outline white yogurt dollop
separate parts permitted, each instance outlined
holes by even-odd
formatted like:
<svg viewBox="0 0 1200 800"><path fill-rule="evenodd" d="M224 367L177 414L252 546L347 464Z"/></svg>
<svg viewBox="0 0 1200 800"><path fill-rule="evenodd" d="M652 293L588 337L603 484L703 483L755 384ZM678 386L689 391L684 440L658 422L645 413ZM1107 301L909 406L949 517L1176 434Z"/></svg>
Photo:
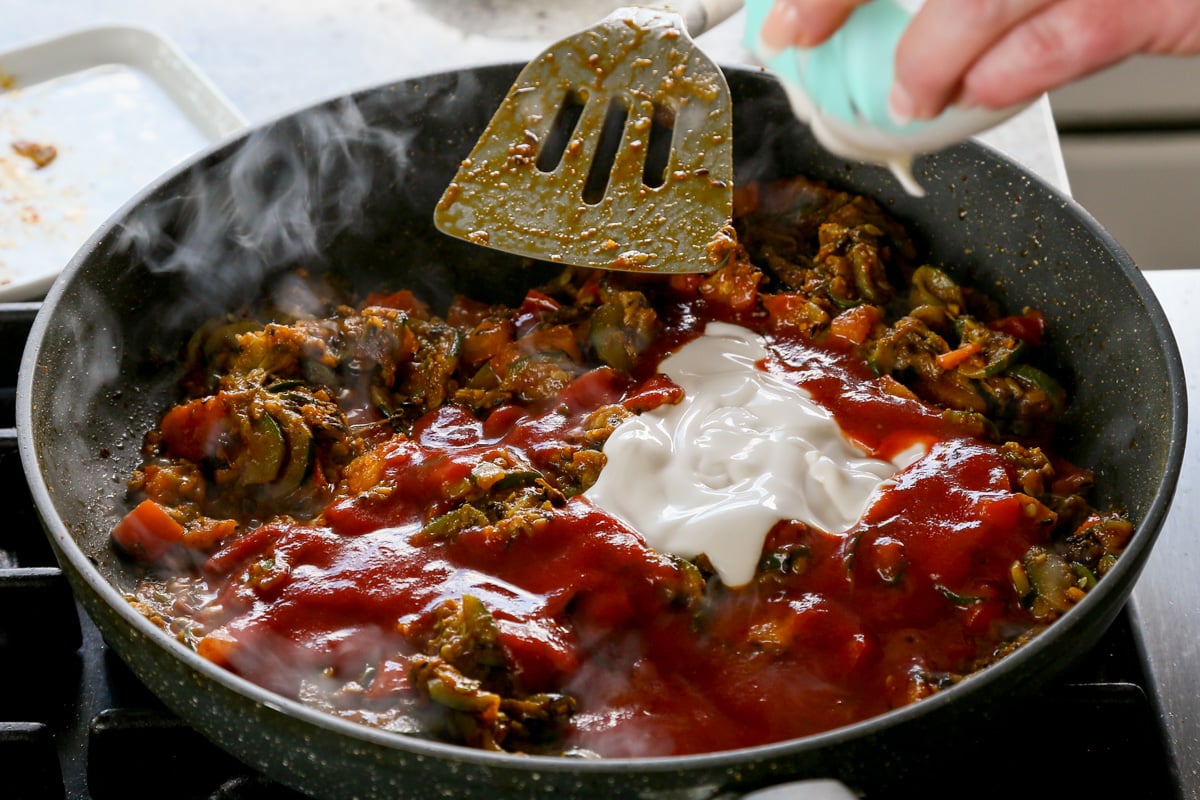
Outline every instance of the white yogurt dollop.
<svg viewBox="0 0 1200 800"><path fill-rule="evenodd" d="M627 420L614 431L603 448L608 462L586 496L595 504L640 532L652 548L690 559L705 553L722 581L733 587L752 580L768 532L780 520L797 520L829 532L845 532L859 519L881 484L924 452L904 452L895 463L871 458L847 440L829 411L813 402L807 392L756 367L768 355L762 338L742 326L711 322L705 333L662 361L659 370L685 389L681 403L660 407Z"/></svg>

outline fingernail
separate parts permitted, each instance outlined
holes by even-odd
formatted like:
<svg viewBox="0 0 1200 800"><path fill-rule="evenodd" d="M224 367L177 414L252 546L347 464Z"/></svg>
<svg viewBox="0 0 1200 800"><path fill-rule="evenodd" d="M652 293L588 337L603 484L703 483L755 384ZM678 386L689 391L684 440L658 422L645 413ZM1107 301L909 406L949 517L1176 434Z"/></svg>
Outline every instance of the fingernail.
<svg viewBox="0 0 1200 800"><path fill-rule="evenodd" d="M915 106L910 94L899 82L893 84L889 96L888 105L889 113L894 123L901 128L913 120L915 113Z"/></svg>
<svg viewBox="0 0 1200 800"><path fill-rule="evenodd" d="M808 47L803 15L794 4L786 2L775 2L765 20L760 35L763 44L775 51L780 51L790 46Z"/></svg>
<svg viewBox="0 0 1200 800"><path fill-rule="evenodd" d="M753 51L755 55L765 63L770 62L777 56L784 52L783 48L775 47L768 43L760 36L755 45Z"/></svg>

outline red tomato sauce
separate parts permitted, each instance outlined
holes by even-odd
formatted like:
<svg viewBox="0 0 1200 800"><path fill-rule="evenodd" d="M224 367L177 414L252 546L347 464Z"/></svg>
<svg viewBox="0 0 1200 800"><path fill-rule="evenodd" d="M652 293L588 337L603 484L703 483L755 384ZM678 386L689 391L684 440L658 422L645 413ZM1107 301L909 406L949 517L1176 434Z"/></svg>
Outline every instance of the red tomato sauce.
<svg viewBox="0 0 1200 800"><path fill-rule="evenodd" d="M206 568L228 618L223 635L239 644L224 656L229 667L255 682L294 696L307 669L353 670L368 662L382 665L368 692L374 697L411 694L403 665L413 636L430 628L440 603L469 593L483 600L499 626L502 645L522 692L563 691L578 701L562 747L582 747L604 756L662 756L746 747L817 733L873 716L912 701L991 656L999 643L1032 623L1010 586L1010 564L1047 535L1043 522L1028 514L997 449L917 401L893 395L856 360L796 339L781 338L765 368L794 380L833 412L846 434L873 455L887 458L915 443L927 444L930 454L898 475L852 530L834 535L788 521L774 527L764 552L777 564L740 589L712 583L698 608L681 604L673 589L685 580L678 560L648 548L640 535L578 496L553 509L546 524L513 538L476 528L447 539L415 541L439 487L464 478L481 456L501 445L521 453L536 467L554 457L591 409L615 401L640 410L671 400L671 383L653 375L628 380L605 368L587 373L544 408L501 407L482 420L449 405L425 415L408 437L397 436L379 447L387 493L367 492L335 501L318 526L276 520L226 545L209 559Z"/></svg>

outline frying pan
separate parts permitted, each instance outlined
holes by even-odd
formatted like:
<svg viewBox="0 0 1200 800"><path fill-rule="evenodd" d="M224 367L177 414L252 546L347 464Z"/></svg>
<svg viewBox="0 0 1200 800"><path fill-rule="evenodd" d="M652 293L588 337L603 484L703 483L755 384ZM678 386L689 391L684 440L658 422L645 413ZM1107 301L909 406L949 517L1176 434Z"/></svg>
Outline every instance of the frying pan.
<svg viewBox="0 0 1200 800"><path fill-rule="evenodd" d="M843 162L825 153L793 118L779 85L758 70L727 69L735 101L735 161L738 182L801 173L874 196L903 221L935 262L1017 311L1028 304L1046 312L1052 364L1075 398L1062 427L1062 449L1097 474L1095 505L1126 508L1137 529L1127 550L1097 588L1032 643L992 667L926 700L825 734L755 748L678 758L584 760L489 753L353 725L261 689L199 658L133 610L121 596L136 581L136 570L112 550L108 533L127 507L123 482L137 462L141 436L176 397L180 347L199 322L269 291L277 304L302 307L307 299L285 275L291 267L335 271L360 288L408 285L439 306L459 290L511 303L553 270L443 236L432 227L432 207L520 68L517 64L439 74L373 88L280 117L217 147L164 177L119 211L79 252L46 298L29 338L18 385L19 444L26 474L50 540L78 598L111 646L172 711L230 752L267 775L319 798L531 797L725 797L803 777L833 777L860 787L881 773L896 777L916 751L936 751L938 738L986 724L1000 697L1038 687L1096 642L1123 606L1171 503L1184 445L1185 393L1179 354L1160 307L1129 257L1079 206L998 154L971 142L918 161L917 175L929 196L911 198L882 170Z"/></svg>

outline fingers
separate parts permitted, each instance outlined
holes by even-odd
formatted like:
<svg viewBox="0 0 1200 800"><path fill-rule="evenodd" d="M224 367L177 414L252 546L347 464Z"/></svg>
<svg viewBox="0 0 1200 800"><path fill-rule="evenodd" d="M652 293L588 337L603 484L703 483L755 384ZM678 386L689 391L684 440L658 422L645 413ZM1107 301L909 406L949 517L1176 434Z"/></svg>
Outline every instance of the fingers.
<svg viewBox="0 0 1200 800"><path fill-rule="evenodd" d="M1200 50L1200 4L1190 0L1143 0L1135 4L1122 0L1060 0L1029 17L1022 25L1012 29L970 67L963 78L960 99L963 104L1002 107L1033 99L1044 92L1100 70L1136 53L1190 54Z"/></svg>
<svg viewBox="0 0 1200 800"><path fill-rule="evenodd" d="M963 75L978 58L1028 16L1057 0L926 0L901 40L896 59L896 79L891 99L894 116L899 120L934 117L961 93ZM762 37L765 44L778 48L794 45L812 47L827 39L864 0L776 0L763 26Z"/></svg>
<svg viewBox="0 0 1200 800"><path fill-rule="evenodd" d="M813 47L828 38L843 24L855 7L863 4L867 0L776 0L769 13L762 30L762 40L770 47L781 49L791 45L803 47Z"/></svg>
<svg viewBox="0 0 1200 800"><path fill-rule="evenodd" d="M951 104L1000 108L1034 99L1041 93L1104 68L1135 53L1200 54L1200 3L1195 0L938 0L926 0L902 37L896 54L895 79L890 99L894 118L898 120L933 118ZM864 0L776 0L761 31L765 45L778 48L794 45L813 47L828 38Z"/></svg>
<svg viewBox="0 0 1200 800"><path fill-rule="evenodd" d="M899 44L896 57L896 79L890 99L894 116L898 119L926 119L935 116L961 94L964 77L975 62L1030 16L1053 4L1056 0L927 0L910 24Z"/></svg>

